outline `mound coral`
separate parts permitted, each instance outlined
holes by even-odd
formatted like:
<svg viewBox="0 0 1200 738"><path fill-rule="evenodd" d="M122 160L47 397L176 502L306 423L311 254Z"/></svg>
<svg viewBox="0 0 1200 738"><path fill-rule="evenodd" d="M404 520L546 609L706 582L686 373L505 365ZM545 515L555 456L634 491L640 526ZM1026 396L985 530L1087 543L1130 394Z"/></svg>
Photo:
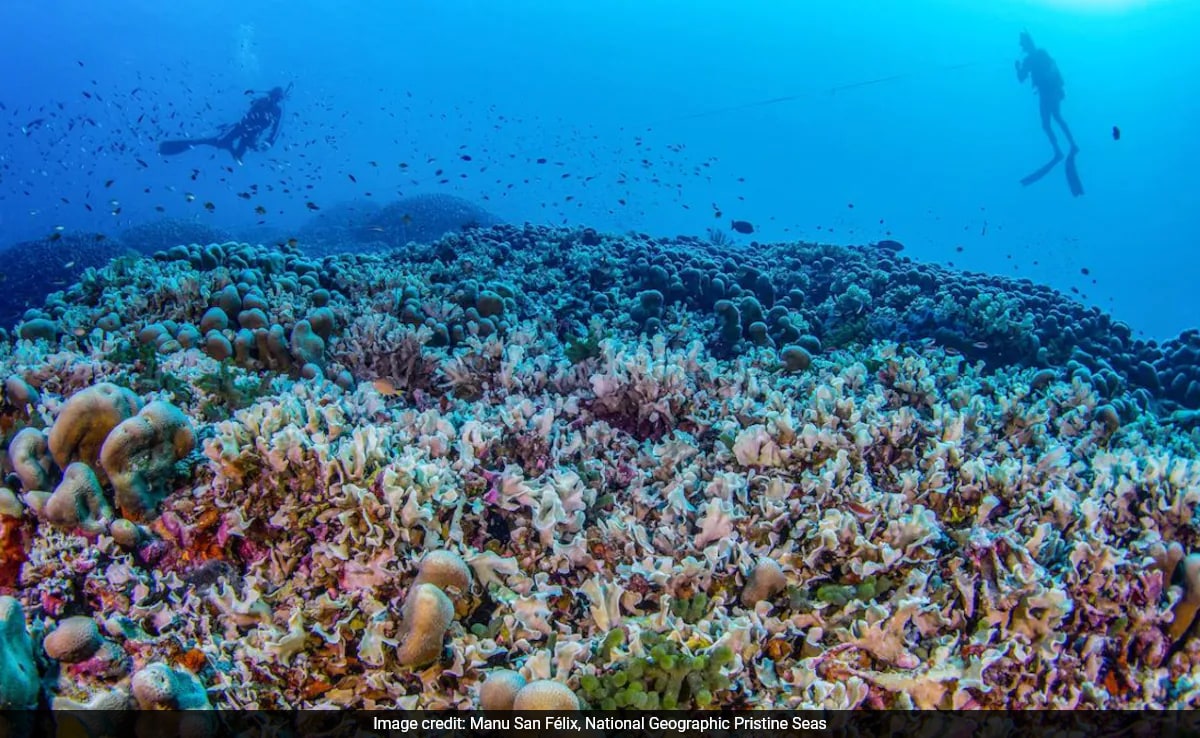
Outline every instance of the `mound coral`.
<svg viewBox="0 0 1200 738"><path fill-rule="evenodd" d="M170 490L167 484L175 475L175 464L191 453L195 445L195 436L187 416L178 408L166 402L156 401L148 404L134 417L125 420L115 427L104 441L100 454L100 462L115 490L115 500L124 517L134 520L142 520L152 515L163 498Z"/></svg>
<svg viewBox="0 0 1200 738"><path fill-rule="evenodd" d="M24 613L19 602L14 597L0 595L0 709L30 709L36 705L39 693L38 672L33 653L33 643L26 629Z"/></svg>
<svg viewBox="0 0 1200 738"><path fill-rule="evenodd" d="M55 462L64 469L72 462L81 462L92 468L103 481L108 481L100 462L101 448L111 431L124 421L136 415L141 407L140 398L130 390L108 382L103 382L72 395L61 408L48 436L48 446Z"/></svg>
<svg viewBox="0 0 1200 738"><path fill-rule="evenodd" d="M141 709L197 710L211 709L204 686L194 674L159 663L154 663L144 667L134 674L131 685L133 695Z"/></svg>
<svg viewBox="0 0 1200 738"><path fill-rule="evenodd" d="M13 469L21 481L22 487L26 491L50 489L52 476L58 471L50 454L46 436L42 431L32 428L24 428L15 435L8 445L9 458Z"/></svg>
<svg viewBox="0 0 1200 738"><path fill-rule="evenodd" d="M403 666L416 667L427 665L440 657L445 634L454 617L454 605L444 592L434 584L426 583L414 586L405 600L400 630L398 636L400 642L396 652L397 661Z"/></svg>
<svg viewBox="0 0 1200 738"><path fill-rule="evenodd" d="M49 657L65 663L75 663L91 657L104 643L93 618L82 616L74 616L61 621L43 640L43 647Z"/></svg>
<svg viewBox="0 0 1200 738"><path fill-rule="evenodd" d="M49 497L42 503L40 513L52 525L68 530L78 530L84 534L93 536L106 531L113 516L113 511L92 468L80 462L73 462L67 468L60 483Z"/></svg>

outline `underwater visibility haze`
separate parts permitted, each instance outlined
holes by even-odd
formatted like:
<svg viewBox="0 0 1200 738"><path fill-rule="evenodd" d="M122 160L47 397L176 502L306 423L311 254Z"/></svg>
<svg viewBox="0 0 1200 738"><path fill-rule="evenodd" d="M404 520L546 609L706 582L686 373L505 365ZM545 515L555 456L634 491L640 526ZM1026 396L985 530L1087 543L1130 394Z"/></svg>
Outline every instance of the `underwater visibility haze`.
<svg viewBox="0 0 1200 738"><path fill-rule="evenodd" d="M0 442L0 708L956 708L1191 708L1200 697L1200 314L1196 301L1200 6L1168 0L609 2L111 2L7 0L0 16Z"/></svg>

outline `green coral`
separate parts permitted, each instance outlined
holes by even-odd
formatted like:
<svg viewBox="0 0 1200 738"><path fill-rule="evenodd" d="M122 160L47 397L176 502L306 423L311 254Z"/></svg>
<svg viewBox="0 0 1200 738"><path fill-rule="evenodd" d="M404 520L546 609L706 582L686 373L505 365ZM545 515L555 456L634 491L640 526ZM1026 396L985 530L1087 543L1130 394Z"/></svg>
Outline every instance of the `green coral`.
<svg viewBox="0 0 1200 738"><path fill-rule="evenodd" d="M589 326L585 336L572 336L568 338L564 351L566 358L573 364L578 364L590 359L599 357L601 353L601 344L609 336L609 332L604 329L594 320Z"/></svg>
<svg viewBox="0 0 1200 738"><path fill-rule="evenodd" d="M708 614L709 604L709 598L706 593L701 592L690 598L677 598L671 601L671 612L690 624L695 624Z"/></svg>
<svg viewBox="0 0 1200 738"><path fill-rule="evenodd" d="M655 633L642 633L642 641L650 649L648 656L631 658L602 673L586 675L580 679L581 691L592 707L600 710L633 709L643 710L704 708L716 705L731 685L730 678L720 671L734 660L732 650L724 645L713 647L706 653L691 655L680 650L679 644ZM625 636L615 637L610 633L599 648L607 655Z"/></svg>
<svg viewBox="0 0 1200 738"><path fill-rule="evenodd" d="M167 391L175 404L189 405L195 396L192 387L183 379L163 369L156 346L152 344L136 345L124 340L117 348L107 354L105 359L111 363L131 366L123 381L117 382L127 386L140 395Z"/></svg>
<svg viewBox="0 0 1200 738"><path fill-rule="evenodd" d="M270 378L266 376L251 376L235 372L233 361L227 359L219 363L215 371L204 374L194 381L195 386L206 395L201 404L200 411L206 420L213 421L227 418L235 411L250 405L270 392Z"/></svg>
<svg viewBox="0 0 1200 738"><path fill-rule="evenodd" d="M846 348L865 345L873 339L869 326L867 313L863 314L840 321L828 331L827 335L823 339L823 343L830 348Z"/></svg>
<svg viewBox="0 0 1200 738"><path fill-rule="evenodd" d="M818 586L813 594L807 593L800 590L788 592L794 609L810 609L814 598L816 603L825 603L839 608L855 600L867 603L872 602L895 587L895 583L885 577L871 576L856 584L843 584L831 583Z"/></svg>

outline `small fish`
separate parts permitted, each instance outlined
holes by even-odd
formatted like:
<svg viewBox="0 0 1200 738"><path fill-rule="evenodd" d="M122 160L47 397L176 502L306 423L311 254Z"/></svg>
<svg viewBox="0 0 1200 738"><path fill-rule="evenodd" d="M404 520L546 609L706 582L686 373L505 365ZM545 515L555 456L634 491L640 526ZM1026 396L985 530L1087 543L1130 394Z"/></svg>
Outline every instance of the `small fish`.
<svg viewBox="0 0 1200 738"><path fill-rule="evenodd" d="M291 247L296 247L298 244L298 240L295 238L289 238L287 242L287 245Z"/></svg>
<svg viewBox="0 0 1200 738"><path fill-rule="evenodd" d="M192 193L185 193L185 200L188 202L192 202L194 201L196 196Z"/></svg>
<svg viewBox="0 0 1200 738"><path fill-rule="evenodd" d="M307 209L311 211L317 211L321 208L312 201L308 201L306 204Z"/></svg>
<svg viewBox="0 0 1200 738"><path fill-rule="evenodd" d="M265 215L267 212L266 208L260 205L255 207L255 213L259 215Z"/></svg>
<svg viewBox="0 0 1200 738"><path fill-rule="evenodd" d="M408 214L404 214L401 219L404 224L407 225L412 224L413 220L412 216Z"/></svg>
<svg viewBox="0 0 1200 738"><path fill-rule="evenodd" d="M65 268L69 269L75 266L75 261L69 261L63 265L63 268Z"/></svg>
<svg viewBox="0 0 1200 738"><path fill-rule="evenodd" d="M752 223L742 220L731 220L731 229L738 233L747 235L754 233L755 229Z"/></svg>
<svg viewBox="0 0 1200 738"><path fill-rule="evenodd" d="M215 211L215 205L212 201L208 201L204 203L204 208L210 212Z"/></svg>
<svg viewBox="0 0 1200 738"><path fill-rule="evenodd" d="M373 381L372 385L376 391L385 396L395 396L401 394L391 381L387 379L381 378Z"/></svg>
<svg viewBox="0 0 1200 738"><path fill-rule="evenodd" d="M62 234L56 230L54 233L53 231L47 239L52 242L60 240L62 238Z"/></svg>
<svg viewBox="0 0 1200 738"><path fill-rule="evenodd" d="M349 180L353 183L357 183L357 181L356 177L352 174L348 174L348 176Z"/></svg>
<svg viewBox="0 0 1200 738"><path fill-rule="evenodd" d="M1121 131L1119 127L1114 125L1112 128L1112 137L1114 141L1119 141L1121 137Z"/></svg>

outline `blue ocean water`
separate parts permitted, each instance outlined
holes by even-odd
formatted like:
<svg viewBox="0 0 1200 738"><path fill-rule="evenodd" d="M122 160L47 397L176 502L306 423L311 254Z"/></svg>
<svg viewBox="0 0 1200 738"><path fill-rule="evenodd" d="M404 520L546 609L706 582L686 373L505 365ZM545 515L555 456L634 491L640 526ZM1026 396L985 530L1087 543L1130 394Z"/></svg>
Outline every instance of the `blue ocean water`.
<svg viewBox="0 0 1200 738"><path fill-rule="evenodd" d="M0 8L0 240L6 243L75 232L114 233L167 215L235 232L286 237L322 210L347 201L386 204L401 196L446 192L479 204L507 221L588 225L601 230L699 234L746 219L757 231L735 240L902 241L912 257L1046 283L1106 309L1148 338L1165 338L1196 324L1195 203L1200 202L1197 80L1200 8L1192 3L1042 0L980 3L949 2L545 2L114 2L8 0ZM1086 194L1072 197L1060 166L1031 187L1018 182L1052 154L1038 123L1037 98L1013 71L1023 28L1055 58L1065 80L1064 114L1082 148L1077 161ZM156 153L158 140L209 134L243 114L254 92L293 84L278 144L237 164L222 152L202 149L166 160Z"/></svg>

